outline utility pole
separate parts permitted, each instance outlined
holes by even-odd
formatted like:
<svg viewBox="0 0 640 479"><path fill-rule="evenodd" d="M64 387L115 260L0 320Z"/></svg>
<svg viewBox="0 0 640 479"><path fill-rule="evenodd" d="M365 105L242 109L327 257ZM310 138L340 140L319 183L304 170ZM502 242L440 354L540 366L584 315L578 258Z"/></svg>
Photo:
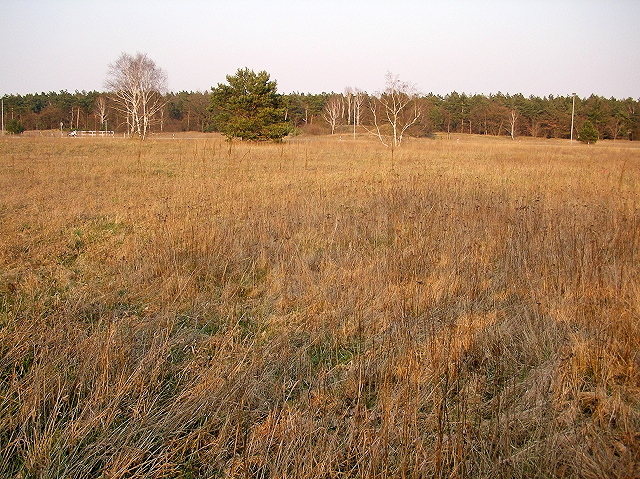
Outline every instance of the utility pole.
<svg viewBox="0 0 640 479"><path fill-rule="evenodd" d="M2 101L2 112L1 117L2 115L1 126L1 134L3 135L5 134L4 121L4 96L3 94Z"/></svg>
<svg viewBox="0 0 640 479"><path fill-rule="evenodd" d="M572 113L571 126L570 139L571 137L570 143L572 146L573 140L574 123L575 105L575 97L576 93L574 91L572 94L573 98L572 107Z"/></svg>

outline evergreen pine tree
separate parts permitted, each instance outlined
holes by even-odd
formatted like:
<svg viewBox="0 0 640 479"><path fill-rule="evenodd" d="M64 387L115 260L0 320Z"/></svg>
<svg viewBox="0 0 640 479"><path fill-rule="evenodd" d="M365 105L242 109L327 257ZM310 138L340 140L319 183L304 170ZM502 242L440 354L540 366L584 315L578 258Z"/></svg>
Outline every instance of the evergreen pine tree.
<svg viewBox="0 0 640 479"><path fill-rule="evenodd" d="M214 128L229 138L238 138L246 140L279 140L288 134L290 130L289 124L284 120L285 112L283 96L277 93L277 85L275 81L270 81L269 74L265 71L256 73L246 68L238 70L236 74L227 76L228 84L218 84L217 88L212 88L211 107Z"/></svg>
<svg viewBox="0 0 640 479"><path fill-rule="evenodd" d="M580 129L578 139L583 142L588 144L592 143L596 143L599 137L598 132L593 125L589 120L586 120Z"/></svg>

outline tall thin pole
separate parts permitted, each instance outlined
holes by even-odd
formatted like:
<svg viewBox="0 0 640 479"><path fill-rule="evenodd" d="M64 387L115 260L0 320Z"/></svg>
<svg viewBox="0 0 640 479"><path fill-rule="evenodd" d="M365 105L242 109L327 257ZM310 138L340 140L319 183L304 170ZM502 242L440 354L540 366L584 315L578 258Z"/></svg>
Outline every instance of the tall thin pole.
<svg viewBox="0 0 640 479"><path fill-rule="evenodd" d="M3 135L5 134L4 121L4 95L2 98L2 112L1 117L2 115L1 126L1 134Z"/></svg>
<svg viewBox="0 0 640 479"><path fill-rule="evenodd" d="M572 107L572 111L571 128L570 139L571 137L570 143L572 146L573 140L574 123L575 105L575 98L576 92L572 93L573 98Z"/></svg>

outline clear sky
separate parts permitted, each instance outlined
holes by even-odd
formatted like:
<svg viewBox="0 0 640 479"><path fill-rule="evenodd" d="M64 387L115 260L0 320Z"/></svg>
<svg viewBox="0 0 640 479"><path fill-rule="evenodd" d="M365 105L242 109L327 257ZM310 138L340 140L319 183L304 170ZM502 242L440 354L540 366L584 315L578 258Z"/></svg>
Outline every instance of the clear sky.
<svg viewBox="0 0 640 479"><path fill-rule="evenodd" d="M521 93L527 95L591 95L640 98L640 0L451 0L447 1L389 0L59 0L0 0L0 94L104 89L108 66L122 53L144 52L168 73L170 90L208 90L242 67L268 71L281 92L342 92L347 85L371 92L382 89L387 70L414 84L424 93Z"/></svg>

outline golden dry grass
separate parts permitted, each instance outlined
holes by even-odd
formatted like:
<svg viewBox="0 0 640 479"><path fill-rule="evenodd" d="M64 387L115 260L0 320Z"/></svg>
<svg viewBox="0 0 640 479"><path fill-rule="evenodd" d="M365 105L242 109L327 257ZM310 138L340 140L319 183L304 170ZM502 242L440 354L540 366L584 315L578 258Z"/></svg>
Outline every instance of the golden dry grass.
<svg viewBox="0 0 640 479"><path fill-rule="evenodd" d="M503 477L631 478L640 476L640 150L628 143L568 146L566 142L515 142L466 137L407 142L391 162L389 152L370 139L300 138L280 144L227 144L217 137L139 142L119 139L2 138L0 160L0 477L256 477L260 478Z"/></svg>

